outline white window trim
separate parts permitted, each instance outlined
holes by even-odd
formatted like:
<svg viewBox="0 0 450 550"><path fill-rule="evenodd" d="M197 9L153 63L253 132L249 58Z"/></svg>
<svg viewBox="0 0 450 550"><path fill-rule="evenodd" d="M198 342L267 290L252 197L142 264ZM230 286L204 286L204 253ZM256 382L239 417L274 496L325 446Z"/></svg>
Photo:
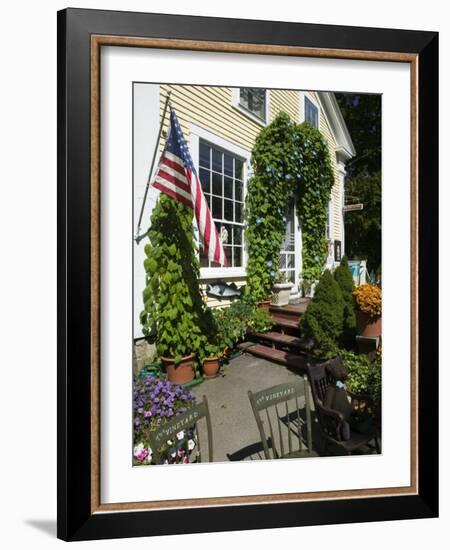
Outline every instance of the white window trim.
<svg viewBox="0 0 450 550"><path fill-rule="evenodd" d="M299 101L300 99L299 108L299 116L300 122L305 122L306 118L306 104L305 97L309 100L315 105L318 110L318 126L319 132L321 129L321 106L319 101L315 97L310 95L306 92L299 92Z"/></svg>
<svg viewBox="0 0 450 550"><path fill-rule="evenodd" d="M268 89L265 90L266 97L265 106L265 120L262 120L240 104L240 87L236 88L232 88L232 106L241 113L254 122L255 122L264 127L269 124L270 106L270 94Z"/></svg>
<svg viewBox="0 0 450 550"><path fill-rule="evenodd" d="M190 145L193 161L198 174L199 166L199 143L200 139L208 142L240 158L244 161L243 172L243 196L245 204L247 189L247 180L249 176L251 152L191 122L189 126L190 138ZM246 270L248 255L247 248L244 237L243 250L243 267L230 267L200 268L200 280L224 278L243 278L247 275Z"/></svg>

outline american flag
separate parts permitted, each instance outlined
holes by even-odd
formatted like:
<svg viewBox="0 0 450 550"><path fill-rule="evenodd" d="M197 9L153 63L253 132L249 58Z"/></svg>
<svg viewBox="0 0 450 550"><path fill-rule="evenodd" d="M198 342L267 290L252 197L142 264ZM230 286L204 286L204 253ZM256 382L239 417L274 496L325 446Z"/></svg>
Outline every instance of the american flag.
<svg viewBox="0 0 450 550"><path fill-rule="evenodd" d="M157 189L193 209L202 241L205 253L212 262L216 262L223 266L228 266L227 261L221 240L216 228L198 177L187 145L174 110L171 108L169 135L152 184Z"/></svg>

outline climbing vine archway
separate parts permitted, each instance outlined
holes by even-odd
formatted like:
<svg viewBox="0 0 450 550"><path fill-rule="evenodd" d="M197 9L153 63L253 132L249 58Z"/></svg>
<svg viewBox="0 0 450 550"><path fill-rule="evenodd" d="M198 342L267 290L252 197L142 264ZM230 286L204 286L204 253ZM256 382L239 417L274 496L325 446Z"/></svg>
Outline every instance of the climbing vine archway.
<svg viewBox="0 0 450 550"><path fill-rule="evenodd" d="M295 124L286 113L280 112L271 124L262 130L257 137L252 153L253 176L249 179L246 200L246 237L249 255L248 259L246 296L256 301L264 300L269 294L278 270L280 250L285 232L286 219L284 214L290 201L295 200L297 207L297 212L302 228L303 243L302 250L303 261L302 278L309 282L317 279L323 266L326 250L325 233L326 211L333 183L333 175L327 145L319 131L309 123Z"/></svg>

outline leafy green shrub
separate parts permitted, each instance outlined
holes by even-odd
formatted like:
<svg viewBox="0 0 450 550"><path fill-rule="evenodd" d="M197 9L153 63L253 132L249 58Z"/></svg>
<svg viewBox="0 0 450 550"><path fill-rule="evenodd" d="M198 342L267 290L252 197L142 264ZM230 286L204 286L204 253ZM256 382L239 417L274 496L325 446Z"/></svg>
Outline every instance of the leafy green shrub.
<svg viewBox="0 0 450 550"><path fill-rule="evenodd" d="M344 309L344 302L340 288L329 270L325 270L320 279L316 287L314 296L309 304L305 313L301 318L299 327L303 338L312 340L313 344L313 354L321 356L337 355L338 345L342 336L343 319Z"/></svg>
<svg viewBox="0 0 450 550"><path fill-rule="evenodd" d="M379 405L381 401L382 376L381 359L381 354L377 354L374 360L370 360L366 354L358 354L348 351L341 351L344 363L349 372L349 377L346 382L348 390L354 393L359 394L363 393L371 395L376 403Z"/></svg>
<svg viewBox="0 0 450 550"><path fill-rule="evenodd" d="M340 264L335 271L334 274L335 279L341 290L344 303L343 323L342 344L346 347L352 347L354 344L356 332L355 302L353 295L353 278L349 268L347 259L344 255Z"/></svg>
<svg viewBox="0 0 450 550"><path fill-rule="evenodd" d="M192 210L162 193L151 215L151 226L148 235L150 241L145 247L146 259L144 263L147 277L147 285L143 293L144 309L140 315L144 334L148 335L154 328L156 331L156 344L158 356L174 357L177 364L182 357L199 351L205 338L205 310L198 283L199 268L193 235Z"/></svg>

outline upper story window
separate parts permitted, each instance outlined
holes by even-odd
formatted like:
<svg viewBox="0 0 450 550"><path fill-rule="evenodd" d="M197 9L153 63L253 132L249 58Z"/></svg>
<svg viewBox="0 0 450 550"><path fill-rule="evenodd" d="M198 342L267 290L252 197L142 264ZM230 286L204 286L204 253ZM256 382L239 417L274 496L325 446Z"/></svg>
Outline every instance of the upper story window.
<svg viewBox="0 0 450 550"><path fill-rule="evenodd" d="M267 116L266 117L267 105L266 89L258 88L239 88L239 106L245 109L263 122L266 122Z"/></svg>
<svg viewBox="0 0 450 550"><path fill-rule="evenodd" d="M242 267L244 260L244 163L242 159L224 150L218 148L200 139L199 144L199 176L204 193L223 244L229 267ZM210 262L205 254L200 253L200 264L202 268L220 267L218 263Z"/></svg>
<svg viewBox="0 0 450 550"><path fill-rule="evenodd" d="M310 123L316 127L317 129L319 126L319 116L318 118L319 113L318 108L309 98L305 97L305 121Z"/></svg>

